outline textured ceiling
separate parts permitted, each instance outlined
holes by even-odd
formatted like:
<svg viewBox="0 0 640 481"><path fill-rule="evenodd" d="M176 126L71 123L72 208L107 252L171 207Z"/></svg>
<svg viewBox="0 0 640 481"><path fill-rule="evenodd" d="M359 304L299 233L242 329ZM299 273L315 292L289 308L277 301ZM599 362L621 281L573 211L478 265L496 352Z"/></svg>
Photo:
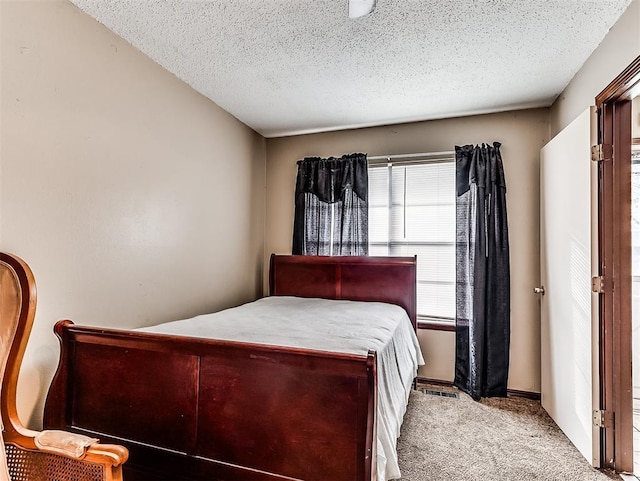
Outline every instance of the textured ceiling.
<svg viewBox="0 0 640 481"><path fill-rule="evenodd" d="M551 105L632 0L378 0L374 13L358 19L348 19L347 0L71 0L72 2L207 97L266 137L466 115Z"/></svg>

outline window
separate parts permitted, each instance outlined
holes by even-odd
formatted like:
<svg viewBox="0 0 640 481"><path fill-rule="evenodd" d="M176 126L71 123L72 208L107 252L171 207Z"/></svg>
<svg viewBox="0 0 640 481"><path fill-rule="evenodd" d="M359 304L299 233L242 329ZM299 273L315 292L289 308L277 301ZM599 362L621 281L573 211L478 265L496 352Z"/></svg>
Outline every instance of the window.
<svg viewBox="0 0 640 481"><path fill-rule="evenodd" d="M417 256L417 309L419 320L452 323L455 315L455 163L452 156L424 161L371 163L369 167L369 255Z"/></svg>

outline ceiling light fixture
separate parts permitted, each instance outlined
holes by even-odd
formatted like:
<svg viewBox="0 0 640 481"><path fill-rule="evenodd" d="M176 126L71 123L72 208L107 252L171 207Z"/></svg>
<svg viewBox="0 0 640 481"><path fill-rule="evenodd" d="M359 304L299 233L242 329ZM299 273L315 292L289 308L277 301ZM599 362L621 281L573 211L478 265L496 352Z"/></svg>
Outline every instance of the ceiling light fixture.
<svg viewBox="0 0 640 481"><path fill-rule="evenodd" d="M370 14L374 9L376 4L376 0L348 0L348 10L349 18L356 18L364 16Z"/></svg>

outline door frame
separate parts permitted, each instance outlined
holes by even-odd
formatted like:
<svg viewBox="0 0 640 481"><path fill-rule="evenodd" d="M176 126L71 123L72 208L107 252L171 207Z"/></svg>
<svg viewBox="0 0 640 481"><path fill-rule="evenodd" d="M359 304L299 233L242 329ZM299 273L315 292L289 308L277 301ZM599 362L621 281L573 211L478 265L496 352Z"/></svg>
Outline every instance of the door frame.
<svg viewBox="0 0 640 481"><path fill-rule="evenodd" d="M632 300L631 249L631 99L640 93L640 55L595 98L598 115L598 143L611 147L598 166L598 237L599 273L603 280L599 306L600 324L600 407L605 413L605 426L601 431L601 466L614 469L619 472L633 472L633 445L631 312Z"/></svg>

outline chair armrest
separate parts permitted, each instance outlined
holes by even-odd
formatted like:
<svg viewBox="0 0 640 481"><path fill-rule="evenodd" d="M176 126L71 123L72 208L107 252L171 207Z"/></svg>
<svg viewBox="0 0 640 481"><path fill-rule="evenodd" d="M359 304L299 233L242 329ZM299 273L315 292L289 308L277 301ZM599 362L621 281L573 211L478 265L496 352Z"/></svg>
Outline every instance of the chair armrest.
<svg viewBox="0 0 640 481"><path fill-rule="evenodd" d="M98 442L100 440L82 435L65 431L57 430L45 430L37 434L34 438L35 445L42 451L48 452L78 459L84 458L88 447Z"/></svg>
<svg viewBox="0 0 640 481"><path fill-rule="evenodd" d="M117 467L123 464L128 460L129 454L128 450L124 446L111 444L104 444L96 443L88 448L84 459L93 462L107 464L105 460L110 460L113 467Z"/></svg>
<svg viewBox="0 0 640 481"><path fill-rule="evenodd" d="M96 439L67 431L55 430L35 431L24 429L22 433L5 433L4 441L25 449L29 449L58 455L70 458L116 467L120 466L127 461L129 454L125 446L109 444L102 444Z"/></svg>

